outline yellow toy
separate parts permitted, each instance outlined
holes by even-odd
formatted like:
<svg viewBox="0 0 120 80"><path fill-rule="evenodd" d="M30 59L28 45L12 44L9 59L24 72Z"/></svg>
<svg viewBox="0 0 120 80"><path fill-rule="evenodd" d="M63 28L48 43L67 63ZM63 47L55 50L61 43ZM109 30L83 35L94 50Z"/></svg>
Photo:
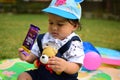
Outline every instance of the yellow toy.
<svg viewBox="0 0 120 80"><path fill-rule="evenodd" d="M41 63L46 64L47 64L47 61L48 63L49 58L55 56L57 54L57 50L49 46L48 46L46 47L45 47L40 58Z"/></svg>
<svg viewBox="0 0 120 80"><path fill-rule="evenodd" d="M39 60L36 60L34 63L35 67L37 67L37 69L40 65L40 63L47 65L47 64L49 60L49 58L50 58L56 55L58 51L54 48L50 46L46 46L43 50L42 54ZM57 72L55 73L59 75L61 73ZM49 68L50 72L52 69Z"/></svg>

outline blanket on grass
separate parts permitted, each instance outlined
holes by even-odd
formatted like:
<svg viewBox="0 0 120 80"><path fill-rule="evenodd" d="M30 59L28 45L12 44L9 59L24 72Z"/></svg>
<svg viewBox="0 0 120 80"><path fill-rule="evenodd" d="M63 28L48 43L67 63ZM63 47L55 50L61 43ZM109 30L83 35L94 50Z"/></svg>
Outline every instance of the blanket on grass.
<svg viewBox="0 0 120 80"><path fill-rule="evenodd" d="M81 80L120 80L120 66L118 62L118 65L112 65L108 63L108 65L106 62L102 64L97 70L93 71L79 71L78 79ZM0 61L0 80L17 80L17 76L21 73L27 70L34 69L35 69L33 64L30 64L26 62L22 61L18 58L14 58L16 59L8 59ZM106 54L102 54L105 53L106 53L111 50L108 49L98 48L97 48L100 52L101 53L103 58L105 58L106 57ZM117 60L120 60L120 53L118 52L119 53L114 52L114 54L117 54ZM109 55L107 53L107 55L108 57ZM104 51L104 52L101 51L105 50ZM105 55L105 57L103 56Z"/></svg>

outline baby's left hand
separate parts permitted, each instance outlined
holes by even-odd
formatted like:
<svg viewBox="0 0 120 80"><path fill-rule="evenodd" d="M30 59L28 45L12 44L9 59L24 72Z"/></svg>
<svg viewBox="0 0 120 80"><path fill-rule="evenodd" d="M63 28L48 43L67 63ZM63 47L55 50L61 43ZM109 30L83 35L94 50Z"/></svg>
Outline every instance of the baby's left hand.
<svg viewBox="0 0 120 80"><path fill-rule="evenodd" d="M66 67L67 61L61 58L57 57L53 56L55 57L50 58L48 62L48 67L52 68L53 71L61 73L62 72L65 70L66 70L67 66Z"/></svg>

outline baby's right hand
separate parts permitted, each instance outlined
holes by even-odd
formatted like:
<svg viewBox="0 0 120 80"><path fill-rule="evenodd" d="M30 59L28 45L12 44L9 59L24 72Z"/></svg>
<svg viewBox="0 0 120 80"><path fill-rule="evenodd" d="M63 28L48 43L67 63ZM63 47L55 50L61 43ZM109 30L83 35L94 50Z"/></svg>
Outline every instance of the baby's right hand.
<svg viewBox="0 0 120 80"><path fill-rule="evenodd" d="M28 57L24 54L23 53L24 49L23 48L19 48L18 50L20 59L24 61L26 61L26 57ZM27 53L27 52L26 51L26 53Z"/></svg>

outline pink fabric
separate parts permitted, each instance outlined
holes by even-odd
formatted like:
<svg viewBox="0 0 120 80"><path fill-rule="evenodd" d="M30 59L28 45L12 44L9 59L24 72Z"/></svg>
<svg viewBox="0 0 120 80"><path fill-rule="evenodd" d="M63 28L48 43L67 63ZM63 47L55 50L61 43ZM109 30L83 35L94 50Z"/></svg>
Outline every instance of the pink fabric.
<svg viewBox="0 0 120 80"><path fill-rule="evenodd" d="M120 66L120 60L110 59L106 58L102 58L102 63L114 65L116 65Z"/></svg>

